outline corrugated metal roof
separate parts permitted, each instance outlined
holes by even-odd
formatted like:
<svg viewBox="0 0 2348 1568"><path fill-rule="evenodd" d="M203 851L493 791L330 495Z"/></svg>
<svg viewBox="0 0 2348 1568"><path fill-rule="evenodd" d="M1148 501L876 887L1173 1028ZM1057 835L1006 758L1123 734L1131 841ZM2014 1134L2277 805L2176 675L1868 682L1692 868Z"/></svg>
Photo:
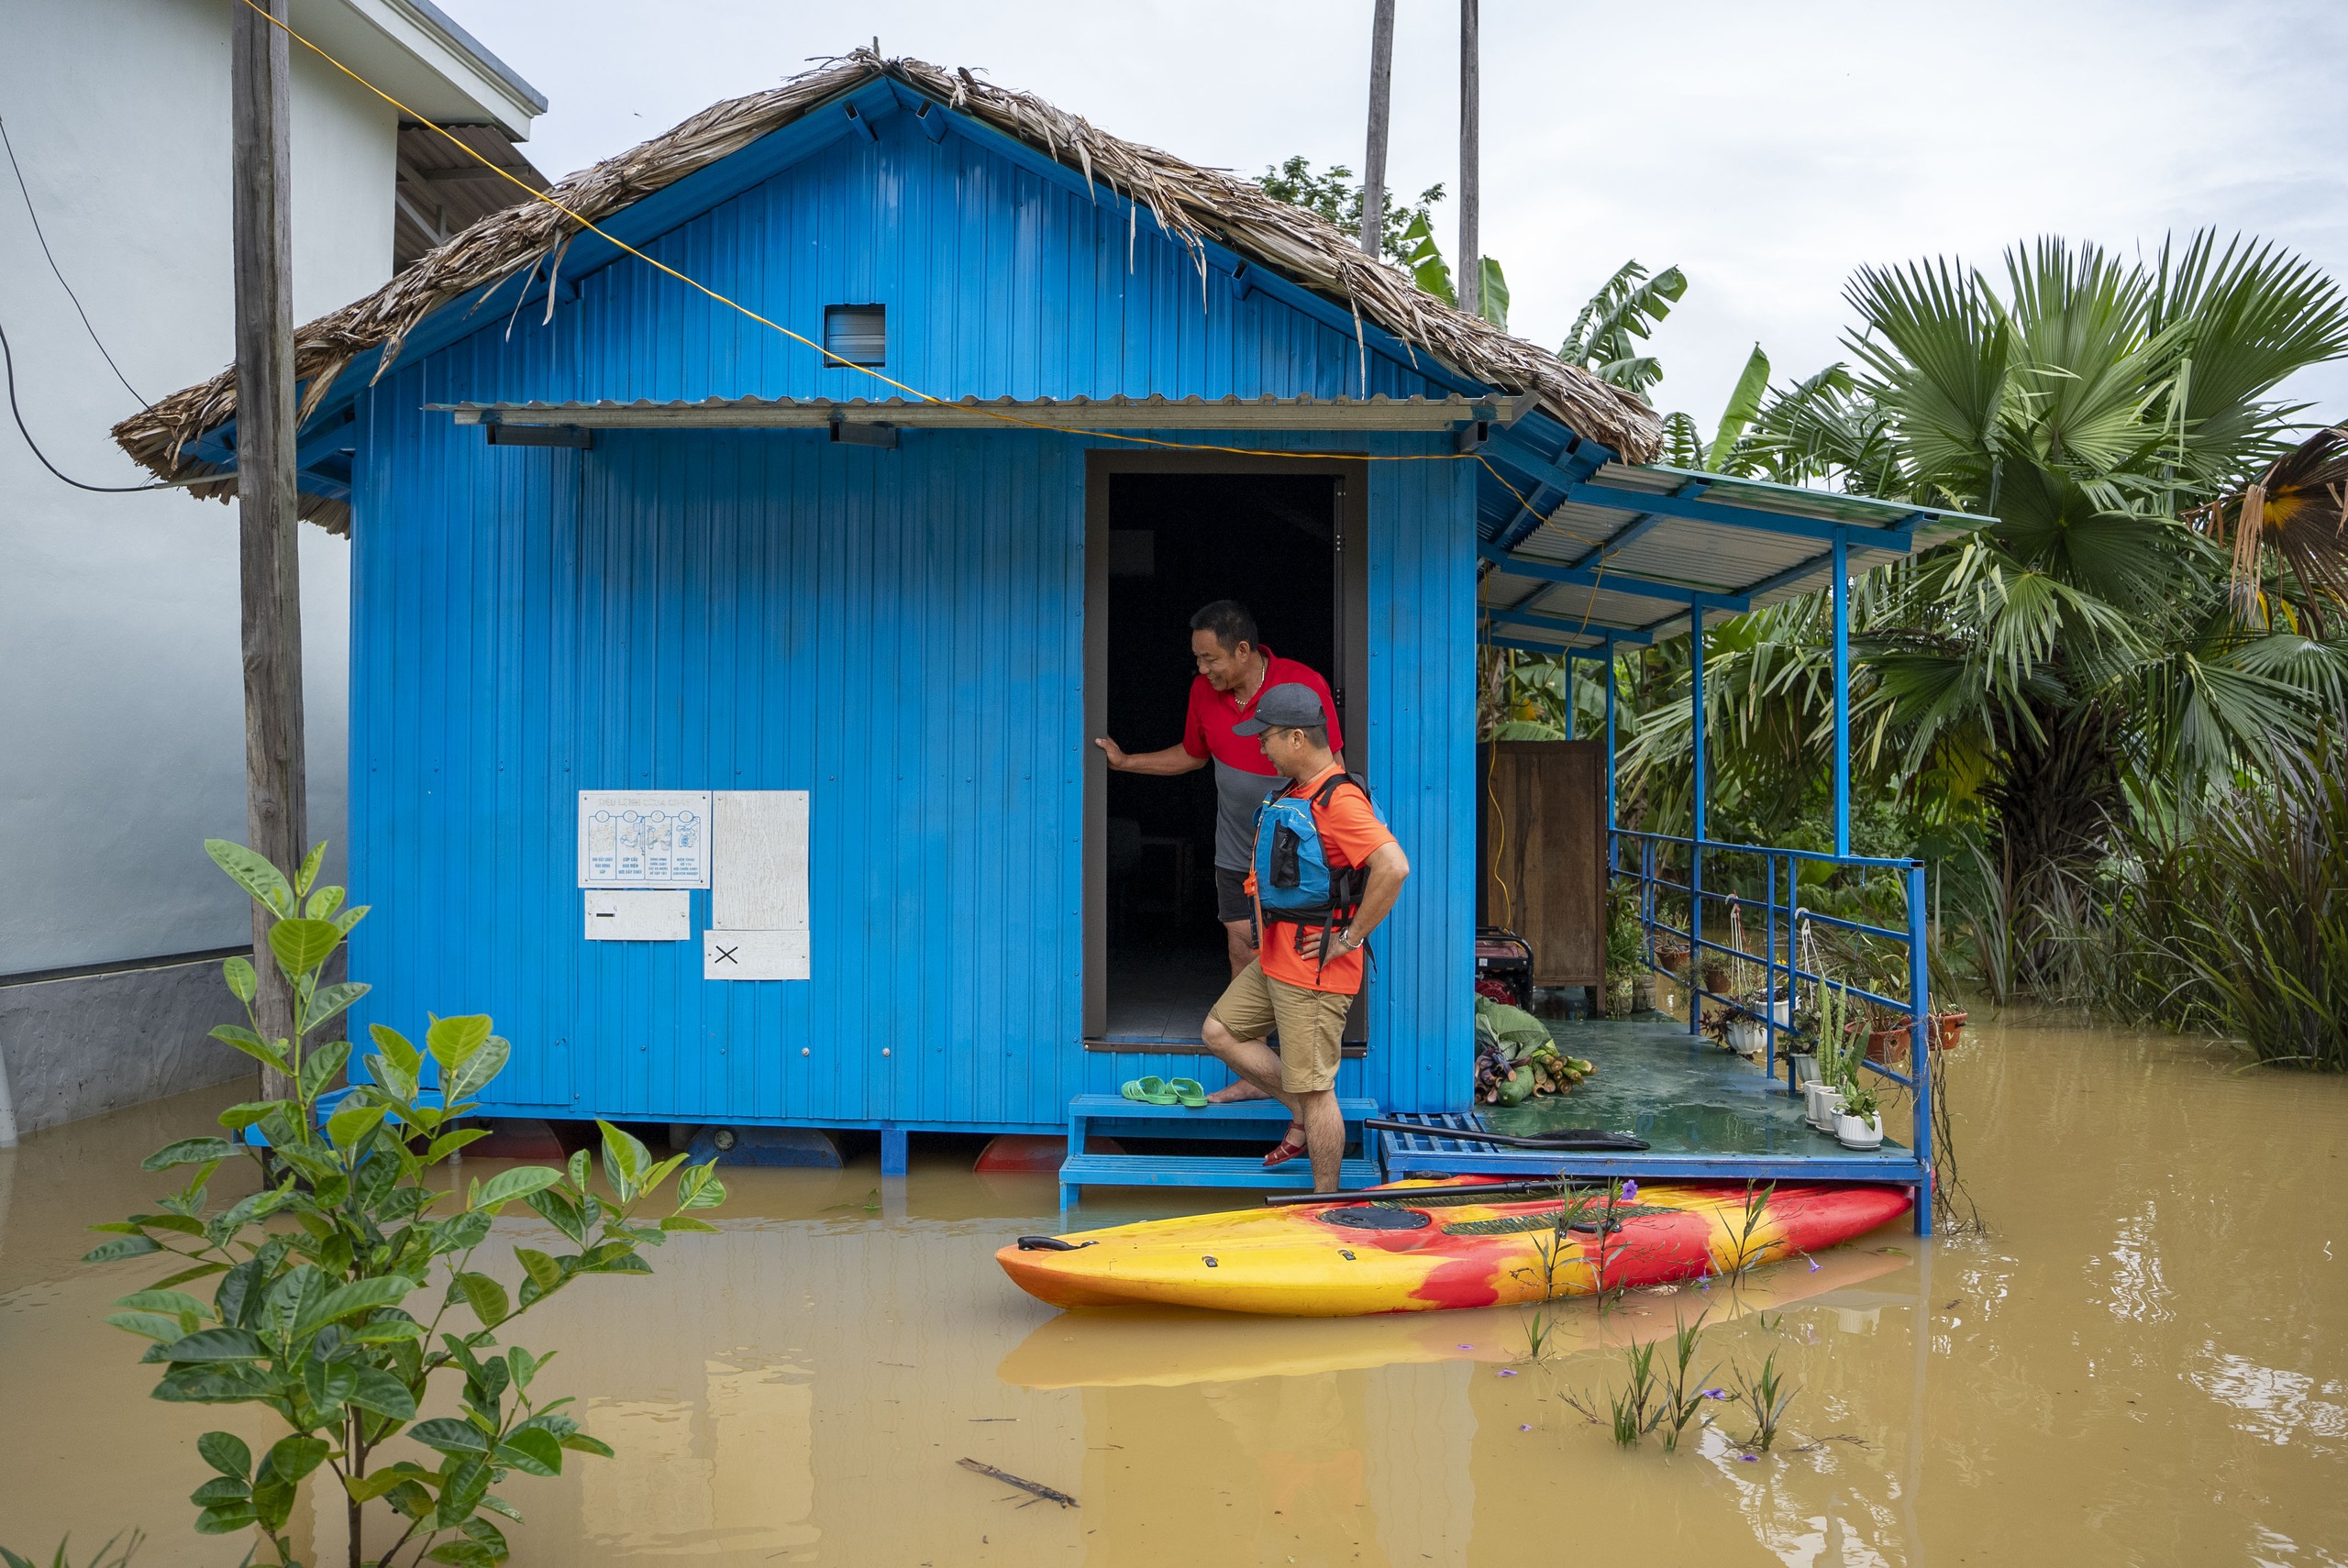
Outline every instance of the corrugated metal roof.
<svg viewBox="0 0 2348 1568"><path fill-rule="evenodd" d="M1484 449L1508 477L1488 479L1479 500L1479 536L1486 569L1478 595L1490 633L1522 645L1558 648L1600 646L1611 633L1641 642L1684 635L1696 613L1733 613L1776 604L1815 591L1831 579L1834 541L1840 536L1854 576L1993 523L1988 517L1700 471L1610 461L1577 468L1570 445L1553 457L1530 448L1511 434ZM1505 621L1490 621L1490 612L1510 612Z"/></svg>
<svg viewBox="0 0 2348 1568"><path fill-rule="evenodd" d="M695 401L466 403L426 405L453 414L456 425L637 428L688 426L738 428L819 427L836 422L913 427L983 428L1036 425L1111 428L1447 430L1476 421L1505 417L1511 406L1531 399L1395 396L1379 393L1368 397L1126 396L1013 399L966 396L958 400L712 397Z"/></svg>

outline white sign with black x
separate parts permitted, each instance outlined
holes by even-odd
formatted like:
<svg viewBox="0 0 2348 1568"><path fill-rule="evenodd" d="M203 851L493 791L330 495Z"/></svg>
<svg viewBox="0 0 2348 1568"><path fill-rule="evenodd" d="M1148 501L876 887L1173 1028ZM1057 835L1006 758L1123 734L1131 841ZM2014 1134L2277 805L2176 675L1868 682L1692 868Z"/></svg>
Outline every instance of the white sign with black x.
<svg viewBox="0 0 2348 1568"><path fill-rule="evenodd" d="M703 969L705 980L805 980L811 978L810 935L806 930L708 930L703 933Z"/></svg>

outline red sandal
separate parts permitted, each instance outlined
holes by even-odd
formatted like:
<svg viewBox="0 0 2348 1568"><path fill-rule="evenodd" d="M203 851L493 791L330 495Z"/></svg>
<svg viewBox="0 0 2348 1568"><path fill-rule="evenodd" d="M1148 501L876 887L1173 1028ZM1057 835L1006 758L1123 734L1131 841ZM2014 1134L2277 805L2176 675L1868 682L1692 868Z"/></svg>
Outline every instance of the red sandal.
<svg viewBox="0 0 2348 1568"><path fill-rule="evenodd" d="M1308 1146L1301 1137L1302 1129L1292 1123L1279 1143L1263 1157L1263 1166L1268 1169L1277 1167L1308 1154Z"/></svg>

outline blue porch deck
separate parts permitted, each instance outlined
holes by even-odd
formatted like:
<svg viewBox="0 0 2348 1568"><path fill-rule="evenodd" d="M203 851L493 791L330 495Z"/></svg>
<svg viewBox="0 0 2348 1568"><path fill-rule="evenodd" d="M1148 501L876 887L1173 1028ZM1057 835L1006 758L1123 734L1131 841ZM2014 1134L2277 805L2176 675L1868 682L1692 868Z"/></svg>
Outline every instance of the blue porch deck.
<svg viewBox="0 0 2348 1568"><path fill-rule="evenodd" d="M1575 1091L1514 1107L1399 1119L1427 1122L1426 1133L1387 1132L1379 1148L1389 1179L1428 1173L1702 1178L1719 1180L1875 1181L1918 1187L1929 1178L1911 1147L1888 1137L1877 1151L1853 1151L1806 1124L1799 1099L1786 1093L1785 1082L1667 1019L1552 1022L1550 1031L1563 1051L1590 1060L1598 1071ZM1638 1153L1536 1151L1464 1143L1440 1134L1444 1126L1520 1135L1569 1127L1631 1132L1652 1145Z"/></svg>

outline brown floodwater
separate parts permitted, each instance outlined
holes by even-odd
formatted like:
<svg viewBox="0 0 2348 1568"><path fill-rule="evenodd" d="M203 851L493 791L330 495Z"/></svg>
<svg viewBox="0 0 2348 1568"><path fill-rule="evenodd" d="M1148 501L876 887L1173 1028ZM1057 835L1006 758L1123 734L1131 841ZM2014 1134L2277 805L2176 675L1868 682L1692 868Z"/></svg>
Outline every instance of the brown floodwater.
<svg viewBox="0 0 2348 1568"><path fill-rule="evenodd" d="M519 1566L689 1559L703 1563L1470 1564L1659 1554L1718 1563L2348 1563L2347 1082L2255 1070L2203 1042L2122 1034L2038 1018L1980 1026L1947 1061L1964 1173L1988 1228L1922 1244L1901 1226L1741 1288L1633 1294L1611 1313L1567 1304L1545 1360L1526 1360L1527 1318L1512 1310L1319 1322L1149 1312L1058 1315L1012 1288L991 1253L1017 1232L1057 1228L1049 1177L977 1177L965 1152L916 1152L914 1173L734 1171L720 1236L682 1236L655 1256L655 1277L582 1280L517 1326L519 1342L563 1352L537 1389L577 1396L584 1424L618 1452L501 1488L529 1519L512 1530ZM81 1548L130 1527L148 1532L139 1568L237 1563L249 1542L194 1536L184 1496L206 1475L192 1440L209 1426L267 1430L238 1410L152 1403L136 1342L100 1320L152 1267L82 1265L85 1223L126 1214L163 1186L136 1161L161 1143L201 1131L230 1090L185 1097L37 1135L0 1159L0 1540L42 1558L69 1529ZM1709 1308L1702 1362L1751 1365L1771 1352L1798 1391L1775 1452L1745 1457L1746 1424L1724 1405L1669 1458L1653 1442L1623 1452L1560 1397L1623 1382L1623 1346ZM958 1467L968 1456L1075 1496L1067 1510ZM296 1518L303 1539L340 1561L334 1509ZM1090 1223L1137 1217L1132 1205L1087 1207ZM500 1226L515 1241L538 1234L529 1215Z"/></svg>

